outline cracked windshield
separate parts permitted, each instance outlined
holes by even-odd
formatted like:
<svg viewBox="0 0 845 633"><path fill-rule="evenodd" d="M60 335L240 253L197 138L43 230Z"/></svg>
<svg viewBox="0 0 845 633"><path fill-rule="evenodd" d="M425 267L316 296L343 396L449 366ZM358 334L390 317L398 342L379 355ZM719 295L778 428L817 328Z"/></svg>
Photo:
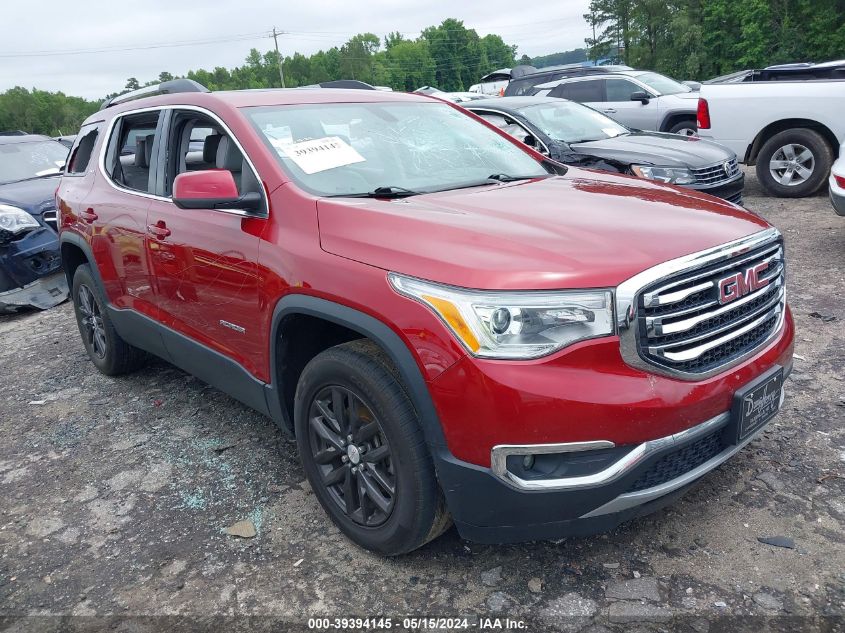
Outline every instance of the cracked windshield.
<svg viewBox="0 0 845 633"><path fill-rule="evenodd" d="M283 166L299 185L318 195L333 196L391 194L402 193L406 195L490 184L498 181L545 177L550 173L535 159L495 132L448 105L437 103L367 103L343 104L249 108L247 114L275 151Z"/></svg>

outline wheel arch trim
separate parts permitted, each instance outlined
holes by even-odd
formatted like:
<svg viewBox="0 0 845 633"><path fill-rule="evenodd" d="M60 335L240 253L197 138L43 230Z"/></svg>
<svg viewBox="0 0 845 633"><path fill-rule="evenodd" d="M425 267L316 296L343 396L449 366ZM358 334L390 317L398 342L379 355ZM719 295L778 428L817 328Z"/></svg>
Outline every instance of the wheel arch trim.
<svg viewBox="0 0 845 633"><path fill-rule="evenodd" d="M271 387L267 393L269 409L280 412L289 428L293 426L282 398L276 343L282 333L280 329L285 317L299 314L323 319L354 331L371 340L387 353L401 375L410 398L418 414L426 441L429 446L446 447L446 442L436 409L420 368L409 347L395 331L385 323L352 307L310 295L296 293L286 295L278 301L273 313L271 329Z"/></svg>
<svg viewBox="0 0 845 633"><path fill-rule="evenodd" d="M65 244L69 244L81 250L87 261L97 284L104 297L108 297L105 293L105 286L89 243L81 236L75 233L65 231L60 234L60 251L63 255L63 248ZM68 283L68 287L72 288L73 280L63 260L63 267Z"/></svg>
<svg viewBox="0 0 845 633"><path fill-rule="evenodd" d="M745 164L755 165L760 152L767 141L777 134L792 130L807 129L817 132L827 142L835 156L836 150L839 145L839 141L829 125L816 120L797 117L792 117L771 121L762 128L753 139L746 152Z"/></svg>

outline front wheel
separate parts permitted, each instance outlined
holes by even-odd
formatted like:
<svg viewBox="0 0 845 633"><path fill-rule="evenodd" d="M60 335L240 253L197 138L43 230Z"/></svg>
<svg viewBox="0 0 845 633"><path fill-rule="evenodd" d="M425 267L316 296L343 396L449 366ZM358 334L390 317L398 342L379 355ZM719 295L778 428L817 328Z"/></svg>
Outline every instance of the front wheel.
<svg viewBox="0 0 845 633"><path fill-rule="evenodd" d="M804 197L812 195L826 182L833 160L833 155L830 145L818 132L805 128L797 128L778 133L764 143L757 157L756 172L761 185L770 193L778 197Z"/></svg>
<svg viewBox="0 0 845 633"><path fill-rule="evenodd" d="M354 341L326 350L310 361L300 377L295 396L295 431L305 474L320 503L334 522L349 538L362 547L386 555L397 555L416 549L441 533L450 525L442 494L437 483L432 460L423 438L416 413L391 364L379 348L367 341Z"/></svg>

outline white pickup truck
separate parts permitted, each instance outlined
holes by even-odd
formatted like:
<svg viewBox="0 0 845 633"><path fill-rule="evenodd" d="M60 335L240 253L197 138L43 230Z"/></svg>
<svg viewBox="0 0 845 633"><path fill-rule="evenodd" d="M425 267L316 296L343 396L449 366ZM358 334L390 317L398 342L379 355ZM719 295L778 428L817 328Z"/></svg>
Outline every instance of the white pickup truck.
<svg viewBox="0 0 845 633"><path fill-rule="evenodd" d="M772 194L781 197L801 197L812 195L825 184L840 145L845 139L845 80L810 80L806 81L765 81L742 83L702 84L700 94L697 125L700 137L715 141L732 149L743 163L756 166L759 182Z"/></svg>

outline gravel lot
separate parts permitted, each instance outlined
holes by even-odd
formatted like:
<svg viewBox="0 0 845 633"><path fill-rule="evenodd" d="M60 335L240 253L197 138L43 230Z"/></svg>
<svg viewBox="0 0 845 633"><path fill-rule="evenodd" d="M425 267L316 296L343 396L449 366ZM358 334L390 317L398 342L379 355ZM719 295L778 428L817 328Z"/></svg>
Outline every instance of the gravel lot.
<svg viewBox="0 0 845 633"><path fill-rule="evenodd" d="M798 329L795 370L788 384L785 408L764 434L670 508L597 537L507 546L482 546L462 541L454 530L416 553L389 561L364 552L347 542L324 515L303 477L293 445L269 421L162 361L124 379L109 379L97 373L84 354L70 306L0 318L0 554L0 630L56 629L59 618L14 618L35 615L112 616L120 626L161 624L164 619L131 619L136 616L187 615L181 624L215 616L273 616L249 621L256 627L305 628L308 616L394 616L394 629L401 629L402 615L506 617L524 622L527 631L705 630L836 630L845 623L845 290L845 219L834 216L826 196L794 201L764 197L750 171L746 204L781 228L787 238L790 298ZM247 519L258 529L255 538L230 537L223 529ZM64 620L64 626L79 627L106 620L78 618ZM785 536L793 547L776 547L757 540ZM241 620L200 620L233 629Z"/></svg>

